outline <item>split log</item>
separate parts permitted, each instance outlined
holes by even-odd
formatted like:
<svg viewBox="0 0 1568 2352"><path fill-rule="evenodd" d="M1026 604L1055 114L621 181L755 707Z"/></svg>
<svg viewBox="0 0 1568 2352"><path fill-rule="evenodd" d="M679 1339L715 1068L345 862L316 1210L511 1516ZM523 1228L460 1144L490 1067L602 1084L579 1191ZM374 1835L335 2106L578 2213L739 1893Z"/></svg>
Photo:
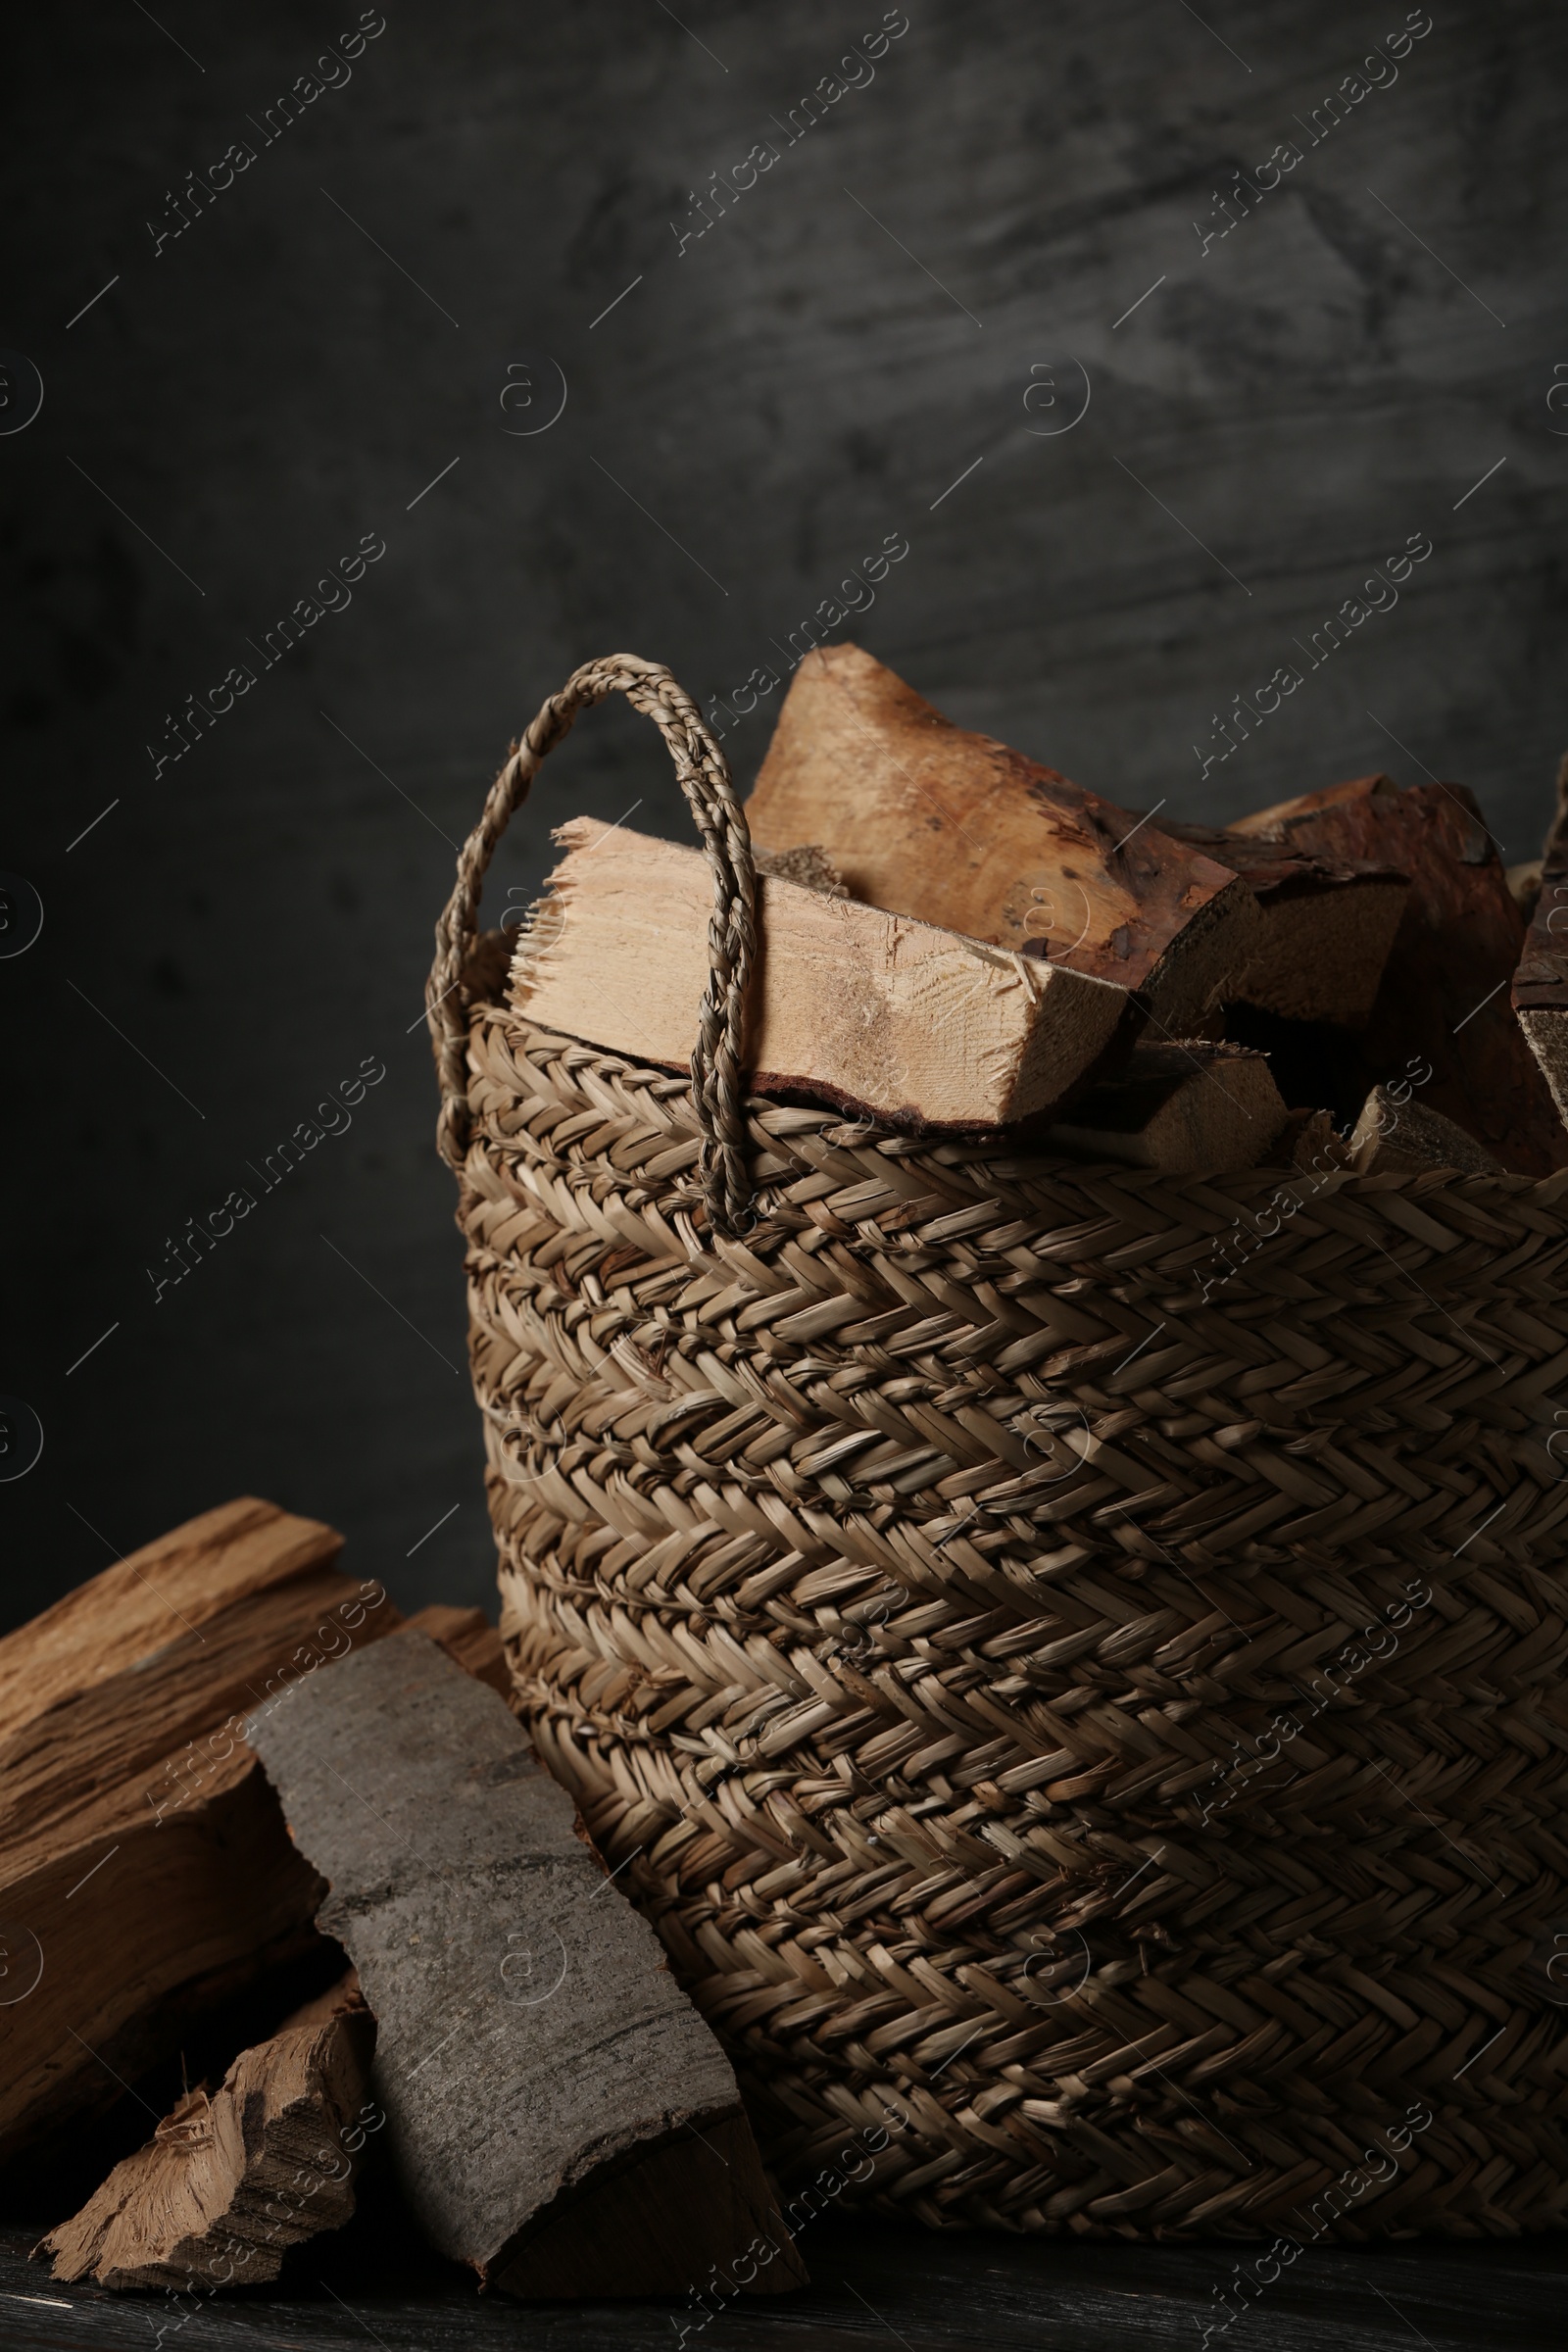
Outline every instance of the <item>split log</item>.
<svg viewBox="0 0 1568 2352"><path fill-rule="evenodd" d="M243 1740L244 1718L315 1662L373 1640L401 1622L380 1587L361 1586L333 1568L342 1540L330 1529L248 1497L207 1513L106 1570L0 1642L0 1921L5 1922L3 2034L0 2037L0 2157L8 2158L78 2113L110 2104L146 2069L175 2055L196 2019L318 1940L312 1923L321 1886L288 1840L277 1805Z"/></svg>
<svg viewBox="0 0 1568 2352"><path fill-rule="evenodd" d="M218 2091L189 2090L143 2147L121 2162L80 2212L48 2234L36 2251L53 2256L56 2280L90 2279L109 2289L254 2286L275 2279L289 2247L343 2226L355 2211L354 2179L372 2118L367 2092L375 2027L352 1976L234 2060Z"/></svg>
<svg viewBox="0 0 1568 2352"><path fill-rule="evenodd" d="M1049 1147L1100 1159L1113 1159L1172 1173L1215 1173L1254 1166L1265 1156L1285 1127L1288 1113L1263 1056L1225 1043L1188 1041L1136 1048L1124 1067L1087 1093L1063 1119L1052 1123L1045 1139Z"/></svg>
<svg viewBox="0 0 1568 2352"><path fill-rule="evenodd" d="M1369 858L1399 868L1412 881L1396 940L1359 1050L1367 1087L1429 1064L1431 1075L1422 1084L1422 1104L1453 1121L1509 1170L1540 1177L1568 1162L1568 1134L1514 1015L1507 993L1524 946L1524 924L1498 856L1471 795L1460 785L1431 784L1402 789L1383 775L1360 778L1261 810L1228 829L1331 858Z"/></svg>
<svg viewBox="0 0 1568 2352"><path fill-rule="evenodd" d="M295 1689L254 1733L300 1847L332 1885L319 1923L351 1951L379 2029L372 2087L388 2118L387 2148L407 2198L439 2250L475 2268L482 2281L527 2297L681 2294L762 2241L752 2257L759 2290L798 2284L806 2276L767 2189L729 2066L708 2027L668 1975L658 1940L594 1857L566 1793L546 1774L509 1711L416 1632L407 1631Z"/></svg>
<svg viewBox="0 0 1568 2352"><path fill-rule="evenodd" d="M1013 1123L1065 1102L1137 1027L1138 1011L1125 990L1065 967L991 947L773 875L759 880L760 949L749 1005L748 1084L760 1094L808 1094L909 1128L974 1131ZM688 1067L709 974L711 876L700 852L577 818L557 832L568 855L550 877L550 892L519 941L513 971L511 1002L533 1022L666 1066Z"/></svg>
<svg viewBox="0 0 1568 2352"><path fill-rule="evenodd" d="M1396 868L1361 859L1333 860L1224 829L1168 822L1167 831L1241 876L1254 897L1262 919L1260 932L1244 966L1229 985L1231 1000L1291 1020L1359 1028L1369 1019L1403 912L1409 879Z"/></svg>
<svg viewBox="0 0 1568 2352"><path fill-rule="evenodd" d="M820 843L858 900L1143 993L1158 1032L1184 1037L1224 997L1230 978L1246 962L1259 926L1256 901L1236 875L1199 851L990 737L961 730L859 647L842 645L809 653L798 667L746 810L755 841L769 850L804 841Z"/></svg>
<svg viewBox="0 0 1568 2352"><path fill-rule="evenodd" d="M1463 1129L1414 1097L1399 1103L1384 1087L1372 1090L1348 1141L1349 1161L1357 1174L1421 1173L1438 1168L1461 1173L1499 1175L1507 1171Z"/></svg>

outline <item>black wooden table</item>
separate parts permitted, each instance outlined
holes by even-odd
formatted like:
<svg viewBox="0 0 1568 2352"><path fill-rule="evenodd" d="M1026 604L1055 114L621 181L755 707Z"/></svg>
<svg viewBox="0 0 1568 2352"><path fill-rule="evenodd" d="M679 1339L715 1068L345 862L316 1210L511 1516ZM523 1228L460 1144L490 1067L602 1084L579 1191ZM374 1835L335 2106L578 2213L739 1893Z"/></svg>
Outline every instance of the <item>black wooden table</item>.
<svg viewBox="0 0 1568 2352"><path fill-rule="evenodd" d="M637 2352L684 2345L699 2352L1202 2352L1205 2324L1224 2317L1213 2292L1254 2247L1131 2247L972 2235L936 2237L882 2224L820 2219L802 2237L813 2283L798 2295L733 2301L700 2329L688 2308L672 2304L523 2305L477 2295L466 2275L422 2252L410 2229L391 2218L298 2250L297 2267L275 2289L181 2303L52 2283L46 2266L25 2259L37 2230L0 2227L0 2344L6 2352L51 2352L70 2347L177 2352ZM1494 2352L1568 2343L1568 2238L1459 2246L1434 2243L1308 2250L1210 2345L1220 2352Z"/></svg>

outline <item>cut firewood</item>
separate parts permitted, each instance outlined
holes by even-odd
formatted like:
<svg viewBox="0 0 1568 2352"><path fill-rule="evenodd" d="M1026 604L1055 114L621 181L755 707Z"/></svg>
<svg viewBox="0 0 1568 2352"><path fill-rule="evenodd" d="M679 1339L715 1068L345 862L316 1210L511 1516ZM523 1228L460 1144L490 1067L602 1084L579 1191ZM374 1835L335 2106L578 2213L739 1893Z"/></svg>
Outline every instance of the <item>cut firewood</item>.
<svg viewBox="0 0 1568 2352"><path fill-rule="evenodd" d="M1388 1090L1379 1086L1370 1093L1348 1142L1349 1158L1356 1174L1419 1173L1438 1168L1463 1173L1500 1175L1507 1171L1458 1125L1413 1097L1397 1102Z"/></svg>
<svg viewBox="0 0 1568 2352"><path fill-rule="evenodd" d="M658 1940L592 1854L568 1795L546 1774L508 1709L416 1632L407 1631L297 1688L254 1732L300 1848L332 1885L319 1922L354 1957L379 2030L372 2086L388 2117L387 2147L407 2198L440 2251L472 2265L483 2281L526 2297L681 2294L763 2235L774 2252L753 2262L758 2290L800 2284L806 2276L767 2189L729 2066L710 2031L668 1974Z"/></svg>
<svg viewBox="0 0 1568 2352"><path fill-rule="evenodd" d="M1229 985L1229 999L1286 1018L1358 1028L1369 1018L1403 911L1409 879L1395 868L1365 860L1331 860L1228 830L1171 822L1166 830L1240 875L1255 897L1262 919L1261 931L1244 966Z"/></svg>
<svg viewBox="0 0 1568 2352"><path fill-rule="evenodd" d="M1371 858L1398 868L1412 879L1401 920L1368 1024L1357 1040L1367 1086L1420 1071L1422 1104L1449 1118L1509 1170L1540 1177L1568 1162L1568 1133L1509 1004L1508 990L1524 946L1524 925L1498 855L1472 798L1463 787L1437 783L1402 789L1383 775L1360 778L1270 808L1233 824L1230 830L1333 858Z"/></svg>
<svg viewBox="0 0 1568 2352"><path fill-rule="evenodd" d="M1259 928L1256 899L1235 874L1196 849L990 737L961 730L870 656L852 644L812 651L799 665L746 810L754 838L763 849L817 842L859 901L1144 993L1157 1031L1183 1036L1226 996L1229 980L1248 960Z"/></svg>
<svg viewBox="0 0 1568 2352"><path fill-rule="evenodd" d="M985 945L776 876L759 880L760 950L749 1006L748 1084L762 1094L808 1094L915 1129L982 1130L1018 1121L1065 1102L1136 1029L1139 1011L1125 990L1071 969ZM512 1002L530 1021L676 1069L688 1066L710 979L710 875L700 852L584 819L573 819L556 834L568 853L550 878L550 895L521 938L513 969Z"/></svg>
<svg viewBox="0 0 1568 2352"><path fill-rule="evenodd" d="M367 2095L375 2027L352 1977L234 2061L218 2091L189 2090L143 2147L120 2163L80 2213L49 2233L36 2251L53 2255L56 2280L91 2279L108 2289L217 2287L263 2284L275 2278L288 2248L343 2225L354 2212L354 2179L370 2116Z"/></svg>
<svg viewBox="0 0 1568 2352"><path fill-rule="evenodd" d="M243 1740L243 1719L327 1656L372 1641L401 1622L380 1586L362 1586L333 1568L342 1540L328 1528L248 1497L207 1513L110 1568L0 1642L0 1921L4 1921L5 2031L0 2037L0 2157L6 2158L79 2111L108 2104L148 2068L176 2053L194 2019L313 1943L320 1884L289 1842L274 1799Z"/></svg>
<svg viewBox="0 0 1568 2352"><path fill-rule="evenodd" d="M1215 1172L1250 1167L1262 1159L1283 1130L1289 1115L1263 1056L1225 1043L1185 1041L1136 1048L1124 1067L1095 1087L1047 1131L1047 1144L1081 1155L1117 1160L1173 1173Z"/></svg>

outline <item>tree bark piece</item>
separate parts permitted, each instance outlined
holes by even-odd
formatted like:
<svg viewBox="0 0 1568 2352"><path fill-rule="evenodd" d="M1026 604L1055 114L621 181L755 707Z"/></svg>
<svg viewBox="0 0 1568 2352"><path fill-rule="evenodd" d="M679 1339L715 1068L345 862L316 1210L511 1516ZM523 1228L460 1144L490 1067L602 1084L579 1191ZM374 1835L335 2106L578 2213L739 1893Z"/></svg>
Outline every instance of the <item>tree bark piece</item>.
<svg viewBox="0 0 1568 2352"><path fill-rule="evenodd" d="M748 1083L760 1093L808 1093L908 1128L976 1131L1013 1123L1067 1100L1139 1025L1137 1007L1119 987L773 876L759 879L760 950L751 1007ZM706 860L695 851L584 819L571 820L556 834L568 852L519 945L513 969L512 1003L532 1021L667 1066L687 1066L707 987L712 888Z"/></svg>
<svg viewBox="0 0 1568 2352"><path fill-rule="evenodd" d="M1254 1166L1264 1157L1285 1128L1289 1114L1262 1055L1223 1043L1189 1041L1136 1048L1125 1067L1094 1088L1047 1132L1047 1144L1082 1155L1118 1160L1173 1173L1215 1173Z"/></svg>
<svg viewBox="0 0 1568 2352"><path fill-rule="evenodd" d="M366 2143L368 2087L375 2027L352 1978L234 2060L218 2091L190 2090L143 2147L121 2162L80 2213L49 2233L36 2251L53 2255L56 2280L90 2278L107 2289L254 2286L273 2280L290 2246L342 2226L353 2214L357 2156Z"/></svg>
<svg viewBox="0 0 1568 2352"><path fill-rule="evenodd" d="M0 2157L8 2158L74 2114L120 2099L123 2083L176 2051L193 2016L312 1944L319 1883L289 1842L276 1804L243 1739L243 1719L306 1666L389 1632L400 1620L379 1587L362 1587L333 1568L342 1540L328 1528L245 1497L201 1516L107 1570L0 1642Z"/></svg>
<svg viewBox="0 0 1568 2352"><path fill-rule="evenodd" d="M1242 970L1230 984L1231 999L1296 1021L1319 1021L1349 1028L1361 1028L1370 1016L1402 915L1409 883L1403 872L1367 860L1331 860L1229 830L1170 822L1168 832L1238 874L1252 893L1262 918L1260 932Z"/></svg>
<svg viewBox="0 0 1568 2352"><path fill-rule="evenodd" d="M1349 1161L1357 1174L1420 1173L1439 1168L1462 1173L1499 1175L1507 1171L1463 1129L1414 1097L1399 1103L1381 1086L1370 1093L1348 1142Z"/></svg>
<svg viewBox="0 0 1568 2352"><path fill-rule="evenodd" d="M505 1705L410 1630L296 1689L254 1734L301 1849L332 1884L319 1923L351 1951L380 2031L372 2085L388 2117L387 2145L405 2192L439 2250L472 2265L483 2281L523 2296L681 2294L749 2253L759 2290L801 2283L805 2274L767 2190L730 2069L711 2033L669 1976L656 1937L603 1872L564 1793L545 1772Z"/></svg>
<svg viewBox="0 0 1568 2352"><path fill-rule="evenodd" d="M1421 1083L1422 1104L1453 1121L1510 1170L1540 1177L1568 1162L1568 1134L1510 1005L1508 991L1524 946L1524 921L1472 796L1463 787L1435 783L1402 789L1381 774L1355 779L1256 812L1229 829L1331 858L1373 858L1409 874L1411 884L1392 954L1359 1048L1366 1086L1396 1080L1425 1061L1432 1074Z"/></svg>
<svg viewBox="0 0 1568 2352"><path fill-rule="evenodd" d="M1056 964L1144 993L1158 1030L1182 1036L1225 996L1228 981L1246 962L1259 926L1256 900L1237 876L1200 852L993 739L958 728L892 672L855 645L808 653L797 670L746 810L754 839L766 850L804 841L819 843L858 899L1008 950L1029 950Z"/></svg>

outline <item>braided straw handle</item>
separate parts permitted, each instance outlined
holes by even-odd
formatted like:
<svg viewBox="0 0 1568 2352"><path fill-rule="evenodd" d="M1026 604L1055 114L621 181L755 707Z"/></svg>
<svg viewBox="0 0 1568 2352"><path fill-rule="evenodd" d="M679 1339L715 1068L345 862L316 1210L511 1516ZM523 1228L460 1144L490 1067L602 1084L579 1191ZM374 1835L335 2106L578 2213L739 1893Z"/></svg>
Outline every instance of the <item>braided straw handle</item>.
<svg viewBox="0 0 1568 2352"><path fill-rule="evenodd" d="M579 710L620 690L662 732L706 846L715 883L710 933L710 982L700 1007L698 1040L691 1058L692 1099L703 1140L702 1171L710 1221L720 1232L737 1233L755 1196L746 1178L742 1055L746 989L756 954L756 885L749 830L724 758L689 697L663 665L622 653L585 663L546 702L512 750L487 798L481 817L460 853L455 890L435 928L436 954L426 988L426 1007L441 1091L437 1145L454 1171L462 1171L470 1131L466 1082L467 1009L461 979L476 936L477 910L485 870L511 816L525 800L542 760L569 731Z"/></svg>

